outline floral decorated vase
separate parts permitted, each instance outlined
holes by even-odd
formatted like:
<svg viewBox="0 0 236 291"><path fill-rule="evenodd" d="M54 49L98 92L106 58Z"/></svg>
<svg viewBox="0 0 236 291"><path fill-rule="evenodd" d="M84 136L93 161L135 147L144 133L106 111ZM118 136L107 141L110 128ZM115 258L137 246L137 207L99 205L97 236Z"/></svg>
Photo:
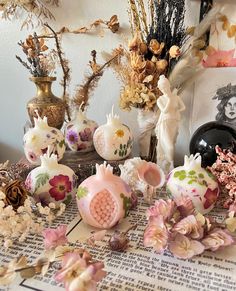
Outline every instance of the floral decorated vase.
<svg viewBox="0 0 236 291"><path fill-rule="evenodd" d="M167 185L166 186L167 192L171 195L178 205L178 201L179 201L185 196L189 197L192 201L197 211L203 214L205 214L212 210L217 199L219 194L219 186L214 176L209 172L205 169L201 167L201 158L200 154L196 154L195 156L191 155L190 157L185 156L184 165L176 168L171 171L168 177Z"/></svg>
<svg viewBox="0 0 236 291"><path fill-rule="evenodd" d="M113 168L109 165L107 166L105 162L103 165L96 165L96 175L91 176L82 182L79 187L77 193L77 203L80 214L85 223L98 228L104 228L108 229L119 223L120 220L127 216L128 212L132 205L131 196L131 190L129 186L119 177L113 174Z"/></svg>
<svg viewBox="0 0 236 291"><path fill-rule="evenodd" d="M41 156L41 165L30 172L27 177L25 183L26 188L31 194L35 200L45 206L52 202L58 207L61 203L69 204L72 198L72 196L75 192L76 176L73 170L68 167L57 162L57 156L53 153L50 157L49 154L44 154L46 155Z"/></svg>
<svg viewBox="0 0 236 291"><path fill-rule="evenodd" d="M94 150L93 141L93 135L98 126L96 122L88 119L87 118L85 114L82 110L79 110L77 114L75 119L67 124L65 131L65 139L66 143L71 150L74 151L85 152L89 152Z"/></svg>
<svg viewBox="0 0 236 291"><path fill-rule="evenodd" d="M131 152L133 143L133 139L132 134L128 126L124 125L120 120L119 116L113 114L113 108L112 113L107 116L107 123L97 128L94 134L93 139L95 148L97 152L103 159L108 160L120 160L125 158L129 156Z"/></svg>
<svg viewBox="0 0 236 291"><path fill-rule="evenodd" d="M48 152L53 153L57 156L58 161L61 160L65 151L65 144L64 137L61 131L48 125L46 116L43 117L43 120L39 115L38 118L35 118L34 121L35 124L33 128L29 129L26 133L23 138L23 142L25 155L27 159L31 164L38 165L40 164L40 156Z"/></svg>

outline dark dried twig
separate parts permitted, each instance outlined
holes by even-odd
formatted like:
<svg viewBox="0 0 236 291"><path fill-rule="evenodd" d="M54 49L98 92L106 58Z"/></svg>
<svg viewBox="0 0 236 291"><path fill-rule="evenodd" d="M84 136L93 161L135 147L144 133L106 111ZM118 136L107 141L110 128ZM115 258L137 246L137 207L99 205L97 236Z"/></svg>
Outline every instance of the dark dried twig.
<svg viewBox="0 0 236 291"><path fill-rule="evenodd" d="M103 70L113 62L118 56L118 54L116 55L106 62L89 76L85 78L84 84L80 85L76 91L75 97L73 99L73 103L77 108L81 108L83 111L88 105L89 95L91 92L96 86L96 85L103 73ZM96 63L94 54L92 52L93 62L95 62Z"/></svg>
<svg viewBox="0 0 236 291"><path fill-rule="evenodd" d="M55 40L56 45L57 53L59 60L63 73L63 78L62 82L63 88L63 101L64 101L66 105L66 109L67 115L69 120L71 120L70 115L69 108L67 100L67 94L66 89L67 89L70 78L70 69L68 66L68 61L64 58L63 57L63 53L61 50L61 48L57 34L52 28L49 24L45 23L44 24L52 33Z"/></svg>

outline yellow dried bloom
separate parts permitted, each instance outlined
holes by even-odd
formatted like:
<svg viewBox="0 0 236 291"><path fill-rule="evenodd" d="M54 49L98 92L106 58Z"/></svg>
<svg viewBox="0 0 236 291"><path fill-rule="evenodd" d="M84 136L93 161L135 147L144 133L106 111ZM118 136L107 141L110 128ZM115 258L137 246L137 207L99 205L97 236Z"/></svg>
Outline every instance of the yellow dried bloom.
<svg viewBox="0 0 236 291"><path fill-rule="evenodd" d="M152 39L150 42L149 47L150 51L154 54L156 55L160 55L165 45L162 41L161 45L156 39Z"/></svg>
<svg viewBox="0 0 236 291"><path fill-rule="evenodd" d="M164 72L168 65L168 62L164 59L160 60L156 62L156 67L159 73L160 73Z"/></svg>
<svg viewBox="0 0 236 291"><path fill-rule="evenodd" d="M180 48L178 46L174 45L172 46L171 47L169 51L170 58L178 58L176 57L180 56Z"/></svg>

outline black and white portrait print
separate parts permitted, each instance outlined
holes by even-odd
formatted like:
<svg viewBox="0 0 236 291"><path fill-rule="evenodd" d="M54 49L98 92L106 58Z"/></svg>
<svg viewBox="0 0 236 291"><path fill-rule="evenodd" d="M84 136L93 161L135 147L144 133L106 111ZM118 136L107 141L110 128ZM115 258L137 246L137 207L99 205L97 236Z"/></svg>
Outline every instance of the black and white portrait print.
<svg viewBox="0 0 236 291"><path fill-rule="evenodd" d="M216 121L224 123L228 123L232 126L236 128L236 68L209 68L205 70L202 74L197 77L194 85L194 89L192 106L190 116L190 132L192 135L194 131L202 125L208 122L212 121Z"/></svg>
<svg viewBox="0 0 236 291"><path fill-rule="evenodd" d="M217 100L219 102L216 108L217 108L218 112L215 118L217 121L230 123L232 125L236 125L236 85L233 85L230 83L226 86L218 89L215 96L214 95L213 100Z"/></svg>

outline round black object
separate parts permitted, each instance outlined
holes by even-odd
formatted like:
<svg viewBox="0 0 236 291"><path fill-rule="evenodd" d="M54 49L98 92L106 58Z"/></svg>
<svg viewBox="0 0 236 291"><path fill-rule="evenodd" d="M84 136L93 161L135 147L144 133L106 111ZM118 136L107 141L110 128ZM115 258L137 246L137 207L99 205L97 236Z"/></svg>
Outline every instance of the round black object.
<svg viewBox="0 0 236 291"><path fill-rule="evenodd" d="M220 146L220 148L225 149L229 149L235 153L236 151L236 130L228 125L217 122L208 122L197 129L194 133L190 141L190 153L193 154L200 153L202 160L202 167L210 166L216 161L217 157L215 150L216 145Z"/></svg>

